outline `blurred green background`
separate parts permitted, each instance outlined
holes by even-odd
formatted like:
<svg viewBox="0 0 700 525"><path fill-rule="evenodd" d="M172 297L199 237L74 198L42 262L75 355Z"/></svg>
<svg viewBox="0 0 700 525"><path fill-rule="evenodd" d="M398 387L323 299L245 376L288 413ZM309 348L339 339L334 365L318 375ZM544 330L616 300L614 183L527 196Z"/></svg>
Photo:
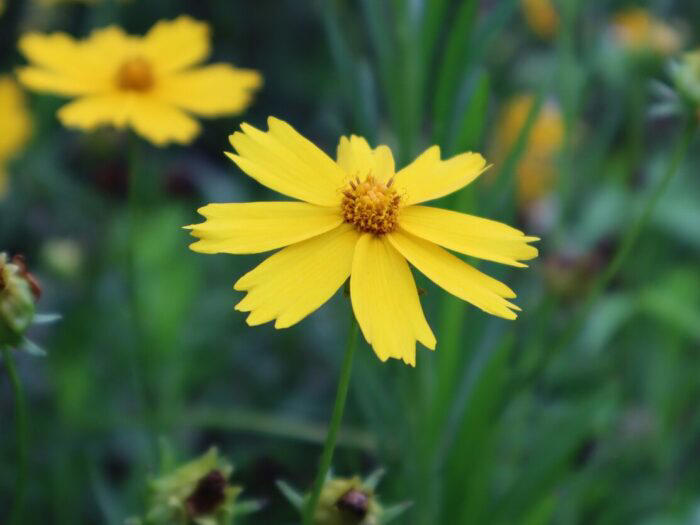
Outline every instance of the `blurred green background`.
<svg viewBox="0 0 700 525"><path fill-rule="evenodd" d="M515 289L523 311L515 322L496 319L447 295L416 273L426 314L439 340L436 353L420 350L415 370L399 362L381 363L363 342L358 354L335 469L339 475L366 474L380 465L388 470L379 490L383 502L412 501L413 507L397 521L408 524L624 524L667 525L700 523L700 187L697 139L622 267L599 295L595 285L667 170L684 118L663 108L668 60L698 45L700 3L696 1L561 0L548 9L547 2L418 0L100 1L85 3L8 0L0 19L0 71L10 74L22 61L16 50L17 37L27 30L63 30L79 37L110 23L141 35L158 20L187 13L212 25L213 59L261 71L266 84L244 116L204 121L204 132L192 146L158 149L139 141L137 174L150 186L151 198L135 237L131 239L127 206L128 139L110 129L88 135L62 129L54 114L63 102L54 96L27 95L34 123L31 141L10 163L10 187L0 203L0 250L23 254L44 287L38 311L61 313L61 322L33 329L29 336L48 351L45 358L16 354L30 410L30 472L26 524L120 523L143 510L147 479L157 471L159 443L166 442L183 462L216 445L235 465L234 479L248 497L265 501L264 508L241 523L298 523L297 515L275 488L277 478L307 489L312 482L331 407L348 323L349 305L342 293L291 330L246 326L231 284L264 256L201 256L186 249L190 239L180 226L197 221L196 208L208 202L270 200L271 193L247 177L223 156L228 136L243 119L261 128L268 114L283 118L332 155L340 135L353 132L392 147L400 167L432 143L440 144L446 156L470 149L484 152L495 166L481 181L442 201L442 206L505 221L541 238L539 256L526 271L489 266L485 268ZM0 377L0 524L12 503L16 464L12 395L4 372ZM126 269L130 242L136 247L136 299L142 333L134 334Z"/></svg>

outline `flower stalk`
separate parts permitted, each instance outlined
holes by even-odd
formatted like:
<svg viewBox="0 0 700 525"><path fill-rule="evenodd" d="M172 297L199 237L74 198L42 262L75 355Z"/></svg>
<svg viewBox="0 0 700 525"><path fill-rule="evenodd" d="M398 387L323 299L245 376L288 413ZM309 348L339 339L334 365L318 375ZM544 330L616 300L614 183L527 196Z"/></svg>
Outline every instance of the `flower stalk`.
<svg viewBox="0 0 700 525"><path fill-rule="evenodd" d="M16 425L17 457L18 465L16 480L14 504L8 523L12 525L18 525L22 523L27 479L28 453L28 418L25 398L21 382L17 372L11 350L7 345L0 345L3 361L7 370L14 398Z"/></svg>
<svg viewBox="0 0 700 525"><path fill-rule="evenodd" d="M303 513L303 525L312 525L314 515L325 480L329 471L340 427L342 420L348 392L358 332L358 325L353 314L351 318L351 324L343 360L330 424L313 487Z"/></svg>

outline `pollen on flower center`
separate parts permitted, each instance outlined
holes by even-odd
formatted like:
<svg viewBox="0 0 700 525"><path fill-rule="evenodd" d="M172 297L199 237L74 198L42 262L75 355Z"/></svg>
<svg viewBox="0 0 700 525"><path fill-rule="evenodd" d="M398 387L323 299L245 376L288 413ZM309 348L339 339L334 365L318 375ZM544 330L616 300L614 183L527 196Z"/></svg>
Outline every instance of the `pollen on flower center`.
<svg viewBox="0 0 700 525"><path fill-rule="evenodd" d="M343 191L344 197L341 204L344 221L353 225L358 231L376 234L386 234L395 230L398 222L398 215L400 196L392 186L393 178L385 184L375 179L373 175L368 175L364 182L357 178L349 183L348 187Z"/></svg>
<svg viewBox="0 0 700 525"><path fill-rule="evenodd" d="M154 78L151 64L145 59L141 57L134 57L124 62L119 69L117 75L117 83L119 87L124 90L139 91L147 91L154 85Z"/></svg>

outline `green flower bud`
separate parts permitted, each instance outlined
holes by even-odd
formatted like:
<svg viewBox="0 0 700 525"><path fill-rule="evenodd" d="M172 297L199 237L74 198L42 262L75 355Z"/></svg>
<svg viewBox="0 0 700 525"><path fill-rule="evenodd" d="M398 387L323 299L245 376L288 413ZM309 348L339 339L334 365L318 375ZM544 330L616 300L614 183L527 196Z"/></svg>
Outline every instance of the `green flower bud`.
<svg viewBox="0 0 700 525"><path fill-rule="evenodd" d="M381 521L382 508L375 496L373 489L365 485L358 476L351 478L336 478L327 480L322 489L314 517L314 525L379 525Z"/></svg>
<svg viewBox="0 0 700 525"><path fill-rule="evenodd" d="M694 51L685 53L678 62L671 63L671 75L680 94L685 99L700 112L700 49Z"/></svg>
<svg viewBox="0 0 700 525"><path fill-rule="evenodd" d="M10 263L5 253L0 253L0 343L12 346L18 345L21 341L25 332L32 322L35 314L35 302L40 294L40 289L36 280L28 273L21 257L15 257Z"/></svg>
<svg viewBox="0 0 700 525"><path fill-rule="evenodd" d="M150 485L151 493L148 510L144 519L131 519L128 524L167 525L175 523L203 525L228 525L233 522L236 500L242 489L231 485L229 481L234 467L219 455L216 448L211 448L208 452L171 473L152 480Z"/></svg>

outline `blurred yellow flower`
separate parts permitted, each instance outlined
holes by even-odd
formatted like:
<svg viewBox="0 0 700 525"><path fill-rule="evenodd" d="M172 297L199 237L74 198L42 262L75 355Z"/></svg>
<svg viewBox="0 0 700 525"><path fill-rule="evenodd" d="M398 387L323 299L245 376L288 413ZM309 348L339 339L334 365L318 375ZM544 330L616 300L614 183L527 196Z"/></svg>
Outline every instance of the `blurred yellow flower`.
<svg viewBox="0 0 700 525"><path fill-rule="evenodd" d="M551 0L521 0L521 5L526 22L532 31L541 38L546 39L553 37L557 30L559 25L559 16Z"/></svg>
<svg viewBox="0 0 700 525"><path fill-rule="evenodd" d="M0 198L4 195L7 189L8 175L6 171L6 163L18 152L22 149L28 140L31 128L31 120L25 104L24 94L14 80L4 75L0 80L0 113L1 117L0 122Z"/></svg>
<svg viewBox="0 0 700 525"><path fill-rule="evenodd" d="M160 21L143 37L127 35L120 27L112 26L95 31L85 40L77 41L67 34L55 33L50 35L28 34L21 38L19 48L32 65L19 69L19 78L23 84L35 90L78 98L60 109L57 116L64 125L88 131L107 124L122 128L129 127L156 145L164 145L170 142L190 143L200 131L200 125L190 114L208 117L239 113L247 107L254 92L262 83L261 75L256 71L236 68L224 63L201 66L210 53L209 26L183 15L172 21Z"/></svg>
<svg viewBox="0 0 700 525"><path fill-rule="evenodd" d="M562 144L565 132L563 119L559 108L553 101L544 104L533 125L525 151L516 168L518 187L518 197L521 204L526 205L548 194L556 181L557 170L556 165L556 155ZM534 97L530 95L519 95L507 103L501 114L493 141L493 153L498 162L502 162L508 153L514 146L534 103Z"/></svg>
<svg viewBox="0 0 700 525"><path fill-rule="evenodd" d="M363 334L381 360L396 358L414 366L416 340L432 350L437 343L422 310L409 262L445 290L491 314L513 320L519 308L507 300L515 297L513 290L461 260L443 248L466 255L523 268L521 261L537 257L537 249L526 243L538 240L506 225L470 215L418 205L457 191L474 180L487 168L482 155L466 153L441 161L439 146L433 146L396 174L391 150L383 145L373 149L359 136L341 137L334 161L285 122L270 117L267 133L245 124L229 138L238 154L226 153L244 172L269 188L303 202L270 202L209 204L198 211L208 220L188 227L199 240L190 249L202 253L257 253L283 248L237 281L234 289L249 292L235 309L250 313L246 321L253 326L274 320L276 329L292 326L323 305L349 277L352 307Z"/></svg>
<svg viewBox="0 0 700 525"><path fill-rule="evenodd" d="M682 46L682 35L670 25L652 15L648 10L641 8L631 8L618 13L613 17L612 28L614 38L619 42L621 46L631 51L638 52L650 51L657 54L667 56L678 52Z"/></svg>

